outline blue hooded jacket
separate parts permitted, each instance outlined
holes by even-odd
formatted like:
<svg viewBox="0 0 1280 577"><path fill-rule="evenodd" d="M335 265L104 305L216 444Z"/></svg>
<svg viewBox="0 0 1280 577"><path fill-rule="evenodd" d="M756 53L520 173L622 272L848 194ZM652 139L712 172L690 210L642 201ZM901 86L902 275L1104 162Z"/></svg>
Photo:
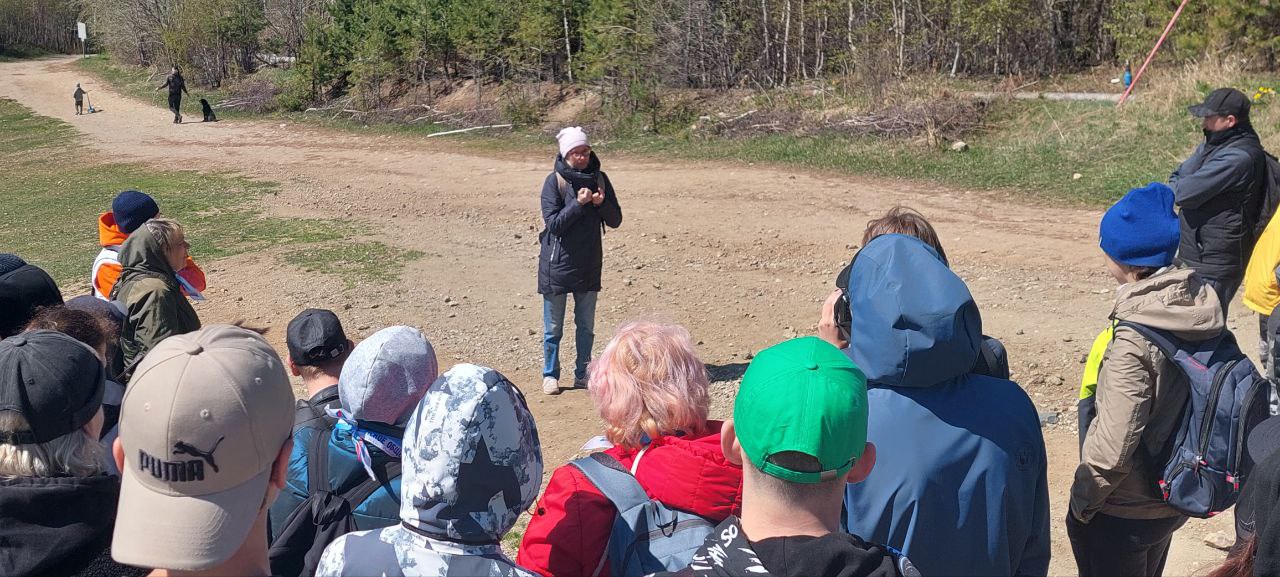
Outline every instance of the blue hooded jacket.
<svg viewBox="0 0 1280 577"><path fill-rule="evenodd" d="M876 444L878 459L870 476L861 483L849 485L846 496L846 529L868 541L889 544L910 557L924 576L1045 576L1049 570L1050 544L1046 452L1035 407L1023 390L1011 381L971 374L982 338L980 314L965 284L944 264L933 249L915 238L896 234L877 237L855 256L848 287L853 326L848 355L868 376L869 418L868 441Z"/></svg>

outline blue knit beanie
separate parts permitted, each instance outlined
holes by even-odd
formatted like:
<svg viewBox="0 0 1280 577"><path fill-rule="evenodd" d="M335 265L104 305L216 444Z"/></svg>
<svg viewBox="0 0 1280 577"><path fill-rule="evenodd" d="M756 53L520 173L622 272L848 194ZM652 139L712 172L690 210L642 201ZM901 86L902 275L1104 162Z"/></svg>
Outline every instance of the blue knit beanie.
<svg viewBox="0 0 1280 577"><path fill-rule="evenodd" d="M1100 224L1100 246L1107 255L1117 262L1125 265L1143 267L1164 267L1172 264L1179 242L1180 234L1178 217L1174 212L1174 192L1162 183L1151 183L1144 187L1131 190L1105 213Z"/></svg>
<svg viewBox="0 0 1280 577"><path fill-rule="evenodd" d="M127 190L118 194L113 201L112 210L115 221L121 230L127 234L131 234L146 221L155 217L159 214L159 207L153 198L142 192L134 190Z"/></svg>

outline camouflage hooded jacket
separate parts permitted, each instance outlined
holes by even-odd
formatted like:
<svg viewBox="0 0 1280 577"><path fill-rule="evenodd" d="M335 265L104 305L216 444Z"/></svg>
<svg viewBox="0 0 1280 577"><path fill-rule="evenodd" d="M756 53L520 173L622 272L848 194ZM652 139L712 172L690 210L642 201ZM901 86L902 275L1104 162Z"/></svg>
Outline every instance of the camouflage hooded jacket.
<svg viewBox="0 0 1280 577"><path fill-rule="evenodd" d="M361 531L342 536L327 547L317 569L317 577L384 575L449 577L454 576L536 577L503 555L499 545L502 536L512 528L519 514L535 501L544 468L536 428L521 391L495 370L470 364L460 364L437 379L413 413L406 430L403 459L401 524L374 531Z"/></svg>

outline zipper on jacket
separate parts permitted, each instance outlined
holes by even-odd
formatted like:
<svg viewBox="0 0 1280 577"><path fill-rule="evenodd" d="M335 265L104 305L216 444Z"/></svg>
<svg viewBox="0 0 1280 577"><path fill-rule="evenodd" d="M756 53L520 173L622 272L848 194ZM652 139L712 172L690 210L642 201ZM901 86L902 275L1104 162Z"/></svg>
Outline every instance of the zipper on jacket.
<svg viewBox="0 0 1280 577"><path fill-rule="evenodd" d="M1216 410L1221 389L1225 382L1225 379L1240 361L1238 359L1228 363L1215 377L1210 390L1210 397L1205 409L1201 430L1201 438L1197 456L1197 460L1203 462L1203 457L1209 447L1209 433L1214 421L1213 416Z"/></svg>
<svg viewBox="0 0 1280 577"><path fill-rule="evenodd" d="M560 246L560 239L558 235L553 235L553 250L550 261L552 263L556 263L557 261L558 250Z"/></svg>

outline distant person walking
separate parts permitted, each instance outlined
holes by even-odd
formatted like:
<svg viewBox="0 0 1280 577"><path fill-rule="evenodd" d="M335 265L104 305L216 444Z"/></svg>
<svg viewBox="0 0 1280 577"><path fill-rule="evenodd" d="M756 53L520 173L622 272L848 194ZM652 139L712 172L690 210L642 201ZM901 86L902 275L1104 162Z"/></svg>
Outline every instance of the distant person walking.
<svg viewBox="0 0 1280 577"><path fill-rule="evenodd" d="M83 115L84 95L88 93L82 89L81 85L77 82L76 87L73 95L76 109L76 115Z"/></svg>
<svg viewBox="0 0 1280 577"><path fill-rule="evenodd" d="M181 102L183 93L189 93L186 88L184 79L182 76L178 67L174 66L171 71L164 84L156 89L157 91L168 87L168 98L169 108L174 114L174 123L179 125L182 121L181 111Z"/></svg>
<svg viewBox="0 0 1280 577"><path fill-rule="evenodd" d="M546 228L540 235L541 247L538 272L538 292L543 296L544 346L543 393L558 394L560 373L559 354L568 295L573 294L576 349L574 387L584 387L594 339L594 320L597 298L601 283L604 226L616 228L622 223L622 212L613 187L592 150L585 132L579 127L567 127L558 133L559 154L555 160L553 172L546 178L541 195L541 209Z"/></svg>
<svg viewBox="0 0 1280 577"><path fill-rule="evenodd" d="M1196 270L1202 279L1217 292L1224 315L1241 282L1255 243L1265 181L1265 155L1259 137L1249 121L1250 101L1242 92L1231 88L1221 88L1210 93L1204 102L1190 107L1188 112L1202 119L1205 140L1170 176L1168 183L1174 192L1180 218L1180 242L1176 261Z"/></svg>

